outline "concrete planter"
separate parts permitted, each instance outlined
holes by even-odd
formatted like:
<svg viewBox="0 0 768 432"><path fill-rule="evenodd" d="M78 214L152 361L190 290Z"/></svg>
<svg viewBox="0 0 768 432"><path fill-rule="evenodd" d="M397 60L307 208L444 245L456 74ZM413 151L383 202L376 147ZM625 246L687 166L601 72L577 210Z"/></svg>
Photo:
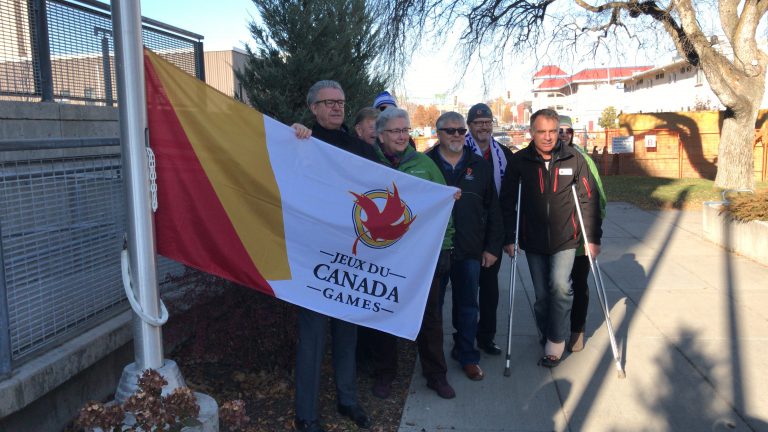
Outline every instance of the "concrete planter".
<svg viewBox="0 0 768 432"><path fill-rule="evenodd" d="M703 232L705 238L729 250L743 255L764 265L768 265L768 222L761 221L743 222L733 221L724 214L719 214L724 202L704 202L703 207Z"/></svg>

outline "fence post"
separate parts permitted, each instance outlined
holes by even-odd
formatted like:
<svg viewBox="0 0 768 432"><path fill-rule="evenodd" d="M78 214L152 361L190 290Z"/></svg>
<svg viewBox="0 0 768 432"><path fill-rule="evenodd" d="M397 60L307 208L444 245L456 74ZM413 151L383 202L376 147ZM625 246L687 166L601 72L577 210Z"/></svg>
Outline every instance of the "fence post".
<svg viewBox="0 0 768 432"><path fill-rule="evenodd" d="M3 227L0 227L0 379L8 377L11 371L11 353L9 315L7 301L8 303L6 284L1 232Z"/></svg>
<svg viewBox="0 0 768 432"><path fill-rule="evenodd" d="M32 8L30 8L32 15L30 22L33 27L31 33L33 38L32 43L36 55L33 55L33 65L35 76L39 76L40 82L35 81L36 93L40 93L42 102L51 102L54 100L53 95L53 83L49 36L48 32L47 17L46 0L32 0Z"/></svg>
<svg viewBox="0 0 768 432"><path fill-rule="evenodd" d="M194 43L195 56L196 64L197 78L205 83L205 74L204 55L203 42L199 41Z"/></svg>
<svg viewBox="0 0 768 432"><path fill-rule="evenodd" d="M98 36L101 35L102 64L104 84L105 100L106 106L114 106L112 75L110 59L109 37L113 35L111 30L99 27L94 27L94 35Z"/></svg>

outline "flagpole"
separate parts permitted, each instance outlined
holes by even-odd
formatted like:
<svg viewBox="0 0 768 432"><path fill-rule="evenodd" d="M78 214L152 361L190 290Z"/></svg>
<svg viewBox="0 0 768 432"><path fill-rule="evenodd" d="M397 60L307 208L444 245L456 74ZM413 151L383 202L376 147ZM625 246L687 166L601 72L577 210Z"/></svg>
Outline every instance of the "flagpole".
<svg viewBox="0 0 768 432"><path fill-rule="evenodd" d="M127 239L129 274L130 285L136 299L133 318L135 363L129 364L124 370L116 394L117 401L122 402L135 392L138 378L144 370L152 368L159 371L169 383L167 387L168 391L184 385L178 366L170 360L164 360L160 315L162 310L157 281L155 239L153 226L146 147L148 143L144 78L140 0L112 0L112 19L115 49L121 147L127 214ZM137 315L137 306L142 313ZM130 297L132 292L125 290Z"/></svg>

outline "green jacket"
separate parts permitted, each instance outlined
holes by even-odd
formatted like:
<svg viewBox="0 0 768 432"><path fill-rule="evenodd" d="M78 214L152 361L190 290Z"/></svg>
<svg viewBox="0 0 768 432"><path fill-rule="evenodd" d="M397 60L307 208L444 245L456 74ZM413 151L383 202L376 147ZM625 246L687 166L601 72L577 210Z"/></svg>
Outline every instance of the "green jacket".
<svg viewBox="0 0 768 432"><path fill-rule="evenodd" d="M431 159L424 154L417 151L412 146L407 146L401 158L398 166L394 167L392 163L384 154L377 140L375 149L380 161L386 166L411 175L440 184L446 185L445 180L440 170ZM454 226L450 218L443 241L442 250L452 249L453 245Z"/></svg>
<svg viewBox="0 0 768 432"><path fill-rule="evenodd" d="M577 145L570 144L575 148L584 156L591 174L592 174L598 187L599 194L600 214L600 219L605 219L606 213L607 198L597 166L586 150ZM579 245L576 252L577 255L585 255L583 240Z"/></svg>

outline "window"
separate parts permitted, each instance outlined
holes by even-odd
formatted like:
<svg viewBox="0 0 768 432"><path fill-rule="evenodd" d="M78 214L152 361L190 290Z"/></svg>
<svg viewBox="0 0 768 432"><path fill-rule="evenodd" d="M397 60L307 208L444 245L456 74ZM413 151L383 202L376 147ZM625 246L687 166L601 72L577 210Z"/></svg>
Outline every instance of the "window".
<svg viewBox="0 0 768 432"><path fill-rule="evenodd" d="M655 75L655 79L658 80L663 79L665 75L663 72L661 73L659 73Z"/></svg>
<svg viewBox="0 0 768 432"><path fill-rule="evenodd" d="M704 80L704 76L703 72L701 68L697 68L696 75L696 86L700 86L703 85Z"/></svg>

